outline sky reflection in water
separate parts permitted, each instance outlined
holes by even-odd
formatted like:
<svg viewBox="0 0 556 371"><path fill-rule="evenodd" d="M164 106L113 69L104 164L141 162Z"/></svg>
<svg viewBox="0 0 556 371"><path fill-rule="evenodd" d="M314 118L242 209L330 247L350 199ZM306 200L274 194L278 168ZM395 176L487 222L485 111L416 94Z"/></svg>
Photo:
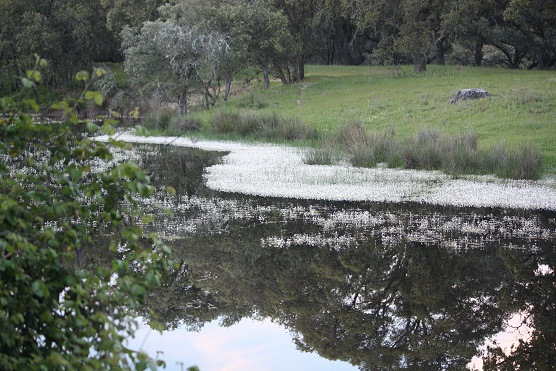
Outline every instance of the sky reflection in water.
<svg viewBox="0 0 556 371"><path fill-rule="evenodd" d="M327 360L314 353L304 353L297 350L289 335L282 327L267 320L259 321L244 319L239 323L230 327L220 327L217 320L206 325L201 332L189 332L181 329L165 332L162 335L146 326L137 332L137 337L130 343L136 350L140 347L150 355L156 358L157 351L161 349L164 353L159 356L167 362L166 369L179 371L193 365L198 366L201 371L247 371L251 370L268 371L296 370L303 371L326 370L334 371L353 370L358 368L345 362Z"/></svg>

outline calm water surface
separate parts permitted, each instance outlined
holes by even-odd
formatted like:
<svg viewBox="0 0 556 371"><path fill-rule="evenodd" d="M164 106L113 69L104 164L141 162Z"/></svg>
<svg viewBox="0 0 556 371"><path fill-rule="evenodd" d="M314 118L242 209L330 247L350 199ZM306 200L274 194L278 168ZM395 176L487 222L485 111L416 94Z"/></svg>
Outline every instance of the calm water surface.
<svg viewBox="0 0 556 371"><path fill-rule="evenodd" d="M556 212L438 207L420 204L343 203L249 197L244 195L218 194L203 186L202 169L218 161L218 154L189 149L167 147L147 148L143 162L157 185L172 185L177 191L176 196L158 195L158 201L171 210L173 215L161 212L148 203L145 208L156 213L155 223L149 226L171 241L181 268L163 287L150 295L149 306L167 331L160 335L142 329L135 341L154 356L160 349L171 370L198 364L202 370L225 369L370 369L465 369L486 339L500 332L516 313L524 313L530 334L524 356L556 359L556 293L554 276L556 229Z"/></svg>

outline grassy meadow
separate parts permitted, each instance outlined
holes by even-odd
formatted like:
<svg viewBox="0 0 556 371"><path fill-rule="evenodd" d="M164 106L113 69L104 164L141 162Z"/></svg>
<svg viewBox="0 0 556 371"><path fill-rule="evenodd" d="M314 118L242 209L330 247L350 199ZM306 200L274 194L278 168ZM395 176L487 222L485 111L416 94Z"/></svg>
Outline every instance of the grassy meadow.
<svg viewBox="0 0 556 371"><path fill-rule="evenodd" d="M447 136L474 135L480 147L495 147L500 146L511 148L521 145L529 145L539 150L542 156L543 174L556 175L556 71L536 71L470 67L429 65L426 73L414 74L410 66L402 66L400 70L387 66L317 66L311 65L306 67L306 79L299 84L283 85L277 81L273 82L270 89L264 91L261 80L252 82L234 81L233 90L228 102L221 102L209 111L200 110L192 114L190 119L202 125L198 135L215 138L236 139L241 136L216 130L211 122L224 112L240 113L249 117L258 116L290 118L315 128L320 138L335 135L343 124L350 121L362 122L370 133L393 132L395 137L403 140L416 135L420 132L433 129ZM449 104L449 100L460 90L466 88L484 88L494 96L484 99ZM314 137L302 137L301 145L315 143ZM277 140L270 137L264 139Z"/></svg>

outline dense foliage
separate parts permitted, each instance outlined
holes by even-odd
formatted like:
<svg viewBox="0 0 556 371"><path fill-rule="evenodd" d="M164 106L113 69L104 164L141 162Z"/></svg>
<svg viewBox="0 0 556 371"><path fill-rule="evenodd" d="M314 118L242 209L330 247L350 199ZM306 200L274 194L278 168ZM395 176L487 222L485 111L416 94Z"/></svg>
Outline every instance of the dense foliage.
<svg viewBox="0 0 556 371"><path fill-rule="evenodd" d="M94 122L78 123L74 105L64 102L55 106L65 115L61 122L36 122L31 115L23 113L27 103L38 110L34 101L24 103L2 97L0 123L0 367L4 370L40 369L118 369L132 367L140 370L155 363L144 355L126 348L124 340L133 334L136 325L131 312L141 306L148 292L171 268L170 249L154 235L144 235L141 225L148 220L138 211L138 200L153 193L147 174L132 163L114 163L113 148L124 150L125 144L112 140L109 145L90 140L89 133L99 130L108 134L114 133L113 121L107 120L100 126ZM37 69L28 72L22 83L32 88L42 78L41 72ZM86 89L78 102L88 98L100 105L103 99L101 94ZM85 258L93 251L104 257L106 264ZM79 72L76 77L90 85L91 78L87 72ZM37 66L46 66L46 61L37 58ZM93 77L102 76L103 70L96 70Z"/></svg>
<svg viewBox="0 0 556 371"><path fill-rule="evenodd" d="M3 90L16 89L17 82L12 76L21 74L33 64L28 55L37 52L51 61L46 81L53 86L68 83L75 71L90 67L91 63L112 60L121 60L120 33L127 26L140 30L146 22L170 20L183 27L200 29L207 33L219 33L226 37L234 54L233 72L248 66L254 66L281 79L285 83L298 81L304 78L305 63L344 64L396 64L413 62L417 71L425 69L427 63L443 64L448 62L466 65L502 65L511 68L532 68L547 69L556 65L556 1L522 0L459 0L455 1L375 0L250 0L210 1L188 0L96 0L85 2L70 0L31 1L0 0L0 79Z"/></svg>

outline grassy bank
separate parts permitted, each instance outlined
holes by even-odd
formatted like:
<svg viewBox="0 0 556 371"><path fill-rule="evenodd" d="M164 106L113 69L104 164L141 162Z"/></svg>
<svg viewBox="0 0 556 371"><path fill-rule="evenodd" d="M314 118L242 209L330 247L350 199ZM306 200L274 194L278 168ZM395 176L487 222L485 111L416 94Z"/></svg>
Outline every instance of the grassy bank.
<svg viewBox="0 0 556 371"><path fill-rule="evenodd" d="M211 120L224 105L226 110L239 110L244 113L256 112L262 115L278 114L285 117L294 117L315 128L321 137L335 134L344 123L355 120L363 122L370 132L382 133L393 131L399 140L409 139L424 131L434 129L448 136L458 136L472 132L482 148L517 147L525 144L539 149L542 155L544 172L556 175L556 71L532 71L431 65L425 74L413 74L408 66L396 71L389 67L308 66L305 80L299 84L282 86L279 82L274 83L269 90L265 90L257 83L242 87L232 94L229 101L209 111L195 113L193 117L202 122L201 136L213 136ZM452 105L448 102L461 88L482 87L494 95L485 99L461 102Z"/></svg>

